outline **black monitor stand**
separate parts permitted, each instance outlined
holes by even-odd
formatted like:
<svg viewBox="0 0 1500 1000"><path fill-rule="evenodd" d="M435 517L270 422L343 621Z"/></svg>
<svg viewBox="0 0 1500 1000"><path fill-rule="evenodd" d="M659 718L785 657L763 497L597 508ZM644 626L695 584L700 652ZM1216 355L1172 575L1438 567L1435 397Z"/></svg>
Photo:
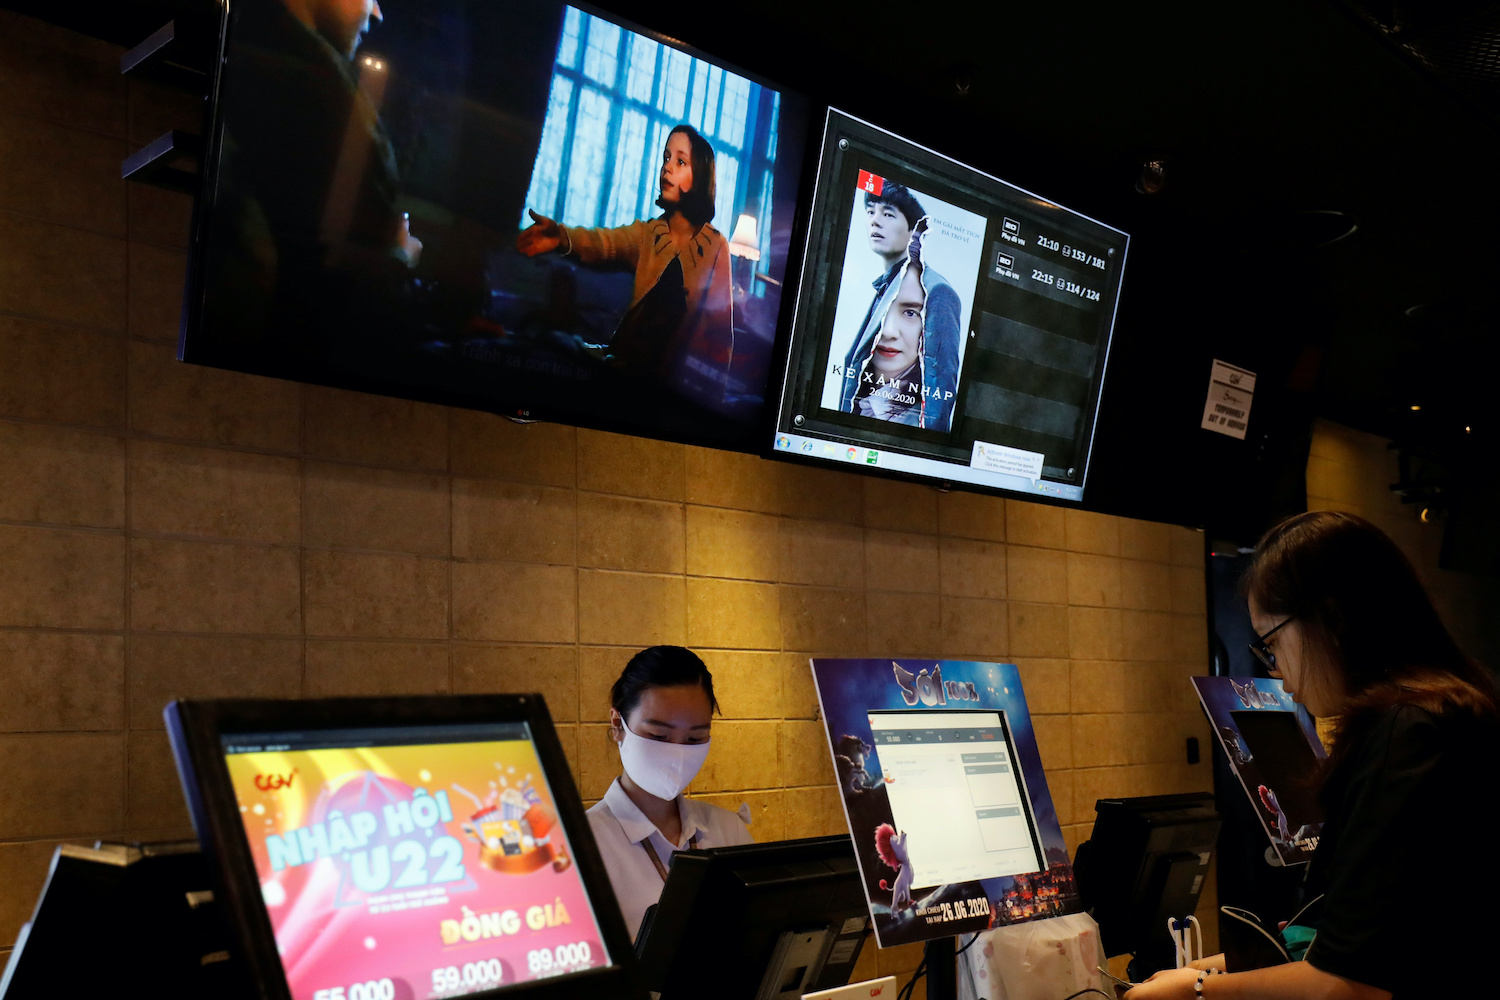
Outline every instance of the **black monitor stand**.
<svg viewBox="0 0 1500 1000"><path fill-rule="evenodd" d="M924 961L928 981L926 993L928 1000L957 1000L957 980L955 938L951 937L929 939L924 946Z"/></svg>

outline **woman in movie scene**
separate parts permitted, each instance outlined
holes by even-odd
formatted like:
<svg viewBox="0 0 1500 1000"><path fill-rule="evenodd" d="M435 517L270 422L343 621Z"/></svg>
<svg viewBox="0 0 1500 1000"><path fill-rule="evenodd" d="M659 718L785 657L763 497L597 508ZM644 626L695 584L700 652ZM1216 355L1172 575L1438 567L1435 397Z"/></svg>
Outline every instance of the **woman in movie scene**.
<svg viewBox="0 0 1500 1000"><path fill-rule="evenodd" d="M1252 970L1226 968L1223 954L1158 974L1126 994L1129 1000L1267 998L1414 998L1486 990L1485 961L1500 929L1500 861L1487 836L1496 788L1492 759L1500 735L1495 677L1464 656L1440 620L1409 561L1381 530L1353 514L1319 511L1296 515L1271 528L1258 545L1246 592L1257 639L1251 648L1298 702L1319 718L1336 720L1330 756L1317 776L1325 818L1321 839L1305 875L1302 923L1315 933L1304 960Z"/></svg>
<svg viewBox="0 0 1500 1000"><path fill-rule="evenodd" d="M751 843L749 806L742 806L738 813L682 796L699 771L709 753L712 716L719 712L710 672L696 653L678 646L655 646L634 655L611 688L610 737L619 747L622 771L599 802L587 810L590 824L629 930L636 935L647 908L658 901L676 850L717 847Z"/></svg>
<svg viewBox="0 0 1500 1000"><path fill-rule="evenodd" d="M530 211L534 223L517 235L517 250L529 257L557 251L588 266L634 271L635 279L630 305L605 350L609 364L669 384L680 381L685 363L694 362L695 378L711 372L726 385L733 349L731 263L728 242L710 222L715 212L716 186L714 149L692 125L679 124L668 134L659 175L661 217L616 228L567 227Z"/></svg>

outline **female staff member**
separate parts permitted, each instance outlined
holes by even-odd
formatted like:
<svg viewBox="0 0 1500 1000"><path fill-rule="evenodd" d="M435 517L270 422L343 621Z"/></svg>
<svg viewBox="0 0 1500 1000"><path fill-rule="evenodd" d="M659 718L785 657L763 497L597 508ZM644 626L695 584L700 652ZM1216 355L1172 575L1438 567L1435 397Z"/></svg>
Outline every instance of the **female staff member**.
<svg viewBox="0 0 1500 1000"><path fill-rule="evenodd" d="M587 814L628 928L634 937L647 908L658 901L675 850L750 844L748 807L737 814L710 804L684 798L682 793L701 768L709 750L712 715L719 710L710 673L699 656L680 646L655 646L639 652L629 662L611 689L610 736L619 746L623 772Z"/></svg>
<svg viewBox="0 0 1500 1000"><path fill-rule="evenodd" d="M711 144L691 125L679 124L668 134L659 175L660 193L656 203L664 211L661 217L616 228L567 227L530 211L534 223L517 235L517 250L529 257L558 251L586 265L635 271L631 303L609 344L609 356L616 365L683 390L683 381L714 373L721 394L726 384L733 350L732 283L728 242L710 222L715 212L716 188L715 155Z"/></svg>
<svg viewBox="0 0 1500 1000"><path fill-rule="evenodd" d="M1321 791L1326 823L1305 879L1306 898L1325 897L1306 961L1222 975L1223 955L1198 963L1205 967L1163 971L1127 994L1130 1000L1335 997L1406 998L1474 992L1469 969L1479 973L1496 936L1500 864L1493 850L1468 850L1463 842L1488 827L1496 783L1489 762L1500 733L1495 680L1485 669L1466 659L1444 627L1406 558L1380 530L1354 515L1324 511L1296 515L1273 527L1261 541L1247 583L1256 654L1314 716L1338 719Z"/></svg>

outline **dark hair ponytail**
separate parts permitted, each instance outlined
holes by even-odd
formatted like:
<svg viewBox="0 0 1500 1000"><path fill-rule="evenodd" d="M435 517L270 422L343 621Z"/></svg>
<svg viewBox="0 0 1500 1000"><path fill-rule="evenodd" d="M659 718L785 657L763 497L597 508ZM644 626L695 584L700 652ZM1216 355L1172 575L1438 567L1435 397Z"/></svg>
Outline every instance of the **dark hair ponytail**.
<svg viewBox="0 0 1500 1000"><path fill-rule="evenodd" d="M702 688L707 695L713 712L719 715L720 709L714 694L712 676L701 658L691 650L678 646L662 645L644 649L632 657L611 689L611 705L623 717L628 717L638 704L644 692L654 687L689 685L694 684Z"/></svg>

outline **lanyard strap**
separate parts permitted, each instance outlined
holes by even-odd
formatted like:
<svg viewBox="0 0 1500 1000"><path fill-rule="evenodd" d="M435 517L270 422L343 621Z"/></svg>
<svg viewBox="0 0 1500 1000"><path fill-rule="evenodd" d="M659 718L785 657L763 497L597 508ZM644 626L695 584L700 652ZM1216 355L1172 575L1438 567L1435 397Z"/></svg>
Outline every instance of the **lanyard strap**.
<svg viewBox="0 0 1500 1000"><path fill-rule="evenodd" d="M667 881L668 869L663 863L647 836L641 842L644 849L663 881ZM696 833L689 841L689 849L696 849Z"/></svg>

